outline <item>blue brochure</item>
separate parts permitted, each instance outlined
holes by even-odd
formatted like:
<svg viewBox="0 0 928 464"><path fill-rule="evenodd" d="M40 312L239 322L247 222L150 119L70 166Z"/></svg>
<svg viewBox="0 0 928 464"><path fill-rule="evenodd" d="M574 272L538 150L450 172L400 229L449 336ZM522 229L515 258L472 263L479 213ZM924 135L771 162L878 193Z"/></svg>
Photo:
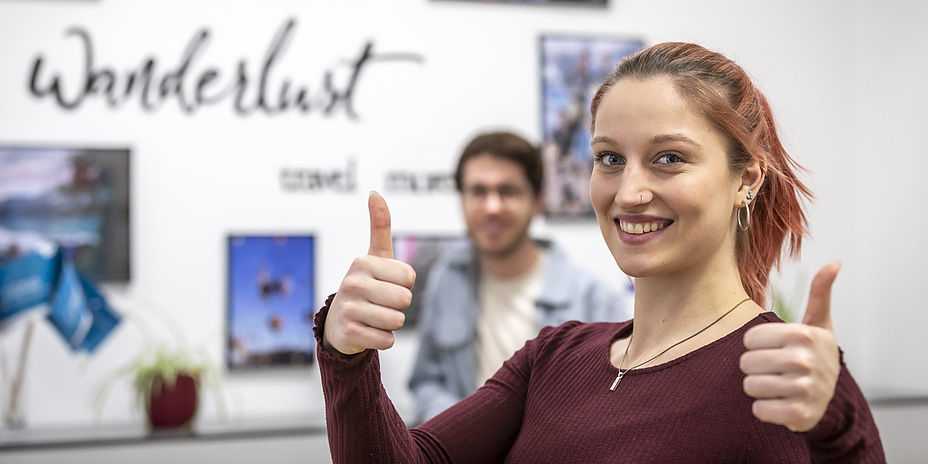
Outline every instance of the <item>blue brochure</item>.
<svg viewBox="0 0 928 464"><path fill-rule="evenodd" d="M51 257L45 257L38 253L32 252L8 262L0 266L0 327L13 321L17 315L47 306L47 319L73 350L80 350L92 353L119 323L120 318L107 303L92 281L77 271L70 257L60 250Z"/></svg>
<svg viewBox="0 0 928 464"><path fill-rule="evenodd" d="M120 320L119 316L111 309L99 292L89 279L82 275L79 275L83 291L92 314L92 324L89 331L81 344L80 348L92 354L100 343L118 324Z"/></svg>
<svg viewBox="0 0 928 464"><path fill-rule="evenodd" d="M63 259L58 284L51 301L48 319L58 331L68 345L73 349L78 349L81 345L92 327L93 315L88 303L76 269L70 259Z"/></svg>
<svg viewBox="0 0 928 464"><path fill-rule="evenodd" d="M53 290L59 271L61 257L60 253L50 258L44 257L38 253L31 252L0 267L0 324L11 317L29 309L47 302Z"/></svg>

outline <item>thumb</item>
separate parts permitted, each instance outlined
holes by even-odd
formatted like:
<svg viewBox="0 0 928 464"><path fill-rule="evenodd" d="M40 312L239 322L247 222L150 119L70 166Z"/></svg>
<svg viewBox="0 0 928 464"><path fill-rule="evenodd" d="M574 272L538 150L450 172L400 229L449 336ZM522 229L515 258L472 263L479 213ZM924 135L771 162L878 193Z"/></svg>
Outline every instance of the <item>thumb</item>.
<svg viewBox="0 0 928 464"><path fill-rule="evenodd" d="M391 229L391 218L389 210L385 200L379 193L372 191L369 196L370 228L370 244L368 255L392 259L394 258Z"/></svg>
<svg viewBox="0 0 928 464"><path fill-rule="evenodd" d="M803 324L815 326L831 330L833 330L830 312L831 302L831 292L833 283L836 278L841 266L840 262L831 262L821 268L812 281L808 302L805 314L803 318Z"/></svg>

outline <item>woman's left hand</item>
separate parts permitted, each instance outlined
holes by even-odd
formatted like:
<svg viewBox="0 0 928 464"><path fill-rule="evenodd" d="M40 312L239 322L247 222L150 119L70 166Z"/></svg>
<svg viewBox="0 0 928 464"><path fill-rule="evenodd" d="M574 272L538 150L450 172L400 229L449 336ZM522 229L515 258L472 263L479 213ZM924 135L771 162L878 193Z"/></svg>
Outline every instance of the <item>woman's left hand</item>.
<svg viewBox="0 0 928 464"><path fill-rule="evenodd" d="M761 324L752 328L745 333L744 342L747 350L741 357L740 368L746 375L743 389L749 396L756 398L752 407L753 414L762 421L783 425L796 432L810 431L821 420L834 394L840 369L839 354L831 322L830 309L831 288L840 267L840 263L834 262L822 267L813 280L803 323L771 324Z"/></svg>

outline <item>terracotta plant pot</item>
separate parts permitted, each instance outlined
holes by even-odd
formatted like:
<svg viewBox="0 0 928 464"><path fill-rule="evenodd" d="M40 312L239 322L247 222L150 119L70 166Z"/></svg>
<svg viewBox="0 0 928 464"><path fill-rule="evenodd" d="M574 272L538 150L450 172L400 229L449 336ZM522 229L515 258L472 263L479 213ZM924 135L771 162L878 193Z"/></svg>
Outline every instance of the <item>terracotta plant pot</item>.
<svg viewBox="0 0 928 464"><path fill-rule="evenodd" d="M173 388L169 388L168 384L159 376L154 379L148 404L147 410L149 421L152 429L159 430L189 428L196 414L198 406L197 389L198 380L189 374L178 373Z"/></svg>

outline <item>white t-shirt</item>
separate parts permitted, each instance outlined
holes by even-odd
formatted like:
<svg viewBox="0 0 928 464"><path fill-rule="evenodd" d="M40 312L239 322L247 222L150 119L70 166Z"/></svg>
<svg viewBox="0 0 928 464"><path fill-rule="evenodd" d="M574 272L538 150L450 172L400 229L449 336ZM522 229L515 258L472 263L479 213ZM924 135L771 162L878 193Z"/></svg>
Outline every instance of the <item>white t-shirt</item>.
<svg viewBox="0 0 928 464"><path fill-rule="evenodd" d="M477 364L477 385L482 386L502 365L508 359L529 340L538 335L537 318L535 303L542 288L547 255L542 251L539 255L534 267L526 274L512 278L503 279L483 274L480 279L479 290L482 311L477 323L477 335L475 343Z"/></svg>

